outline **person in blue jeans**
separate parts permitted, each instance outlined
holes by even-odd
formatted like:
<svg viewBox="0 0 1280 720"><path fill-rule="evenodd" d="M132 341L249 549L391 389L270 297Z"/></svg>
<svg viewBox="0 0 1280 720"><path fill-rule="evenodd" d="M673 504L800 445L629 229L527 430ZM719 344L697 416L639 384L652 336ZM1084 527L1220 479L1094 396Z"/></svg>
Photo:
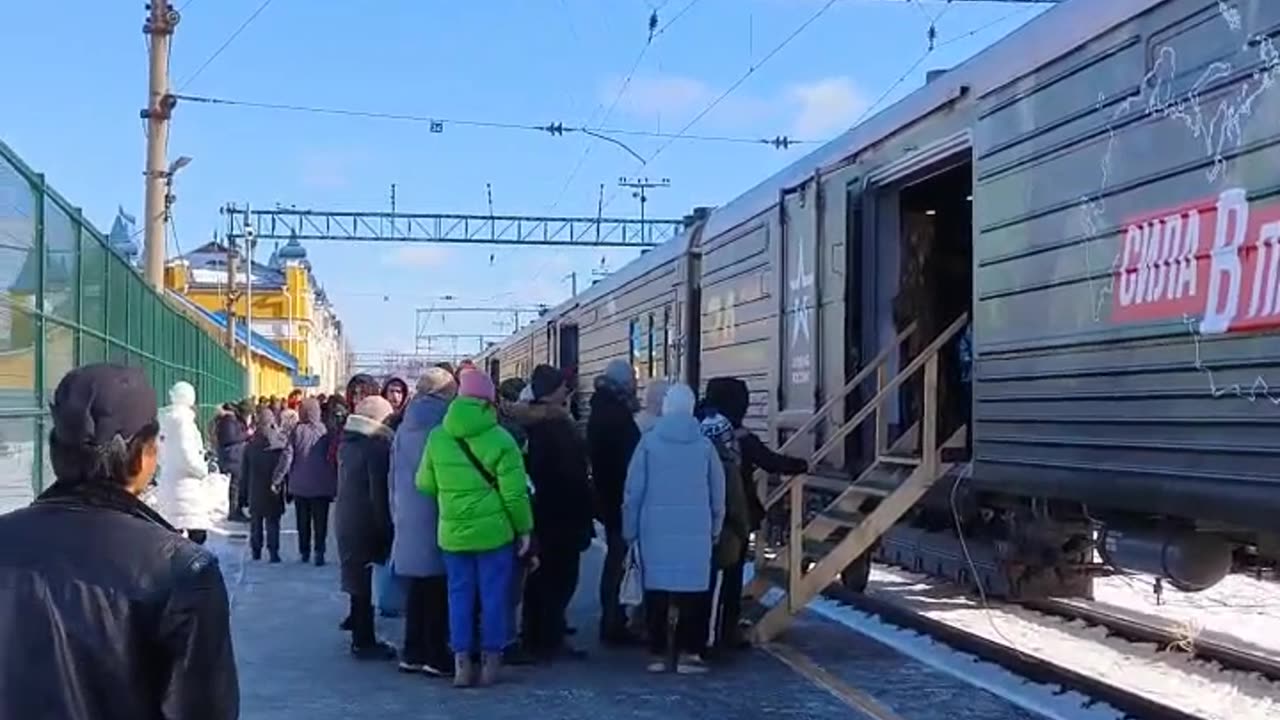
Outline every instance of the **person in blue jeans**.
<svg viewBox="0 0 1280 720"><path fill-rule="evenodd" d="M443 422L429 436L416 479L417 489L436 498L439 512L438 539L444 558L448 587L449 635L454 657L454 685L467 688L477 681L472 655L475 648L476 601L479 597L481 666L478 681L483 686L496 681L504 650L511 640L511 589L518 560L528 556L533 520L522 453L510 433L499 425L495 388L486 373L468 369L459 375L458 395L446 412Z"/></svg>

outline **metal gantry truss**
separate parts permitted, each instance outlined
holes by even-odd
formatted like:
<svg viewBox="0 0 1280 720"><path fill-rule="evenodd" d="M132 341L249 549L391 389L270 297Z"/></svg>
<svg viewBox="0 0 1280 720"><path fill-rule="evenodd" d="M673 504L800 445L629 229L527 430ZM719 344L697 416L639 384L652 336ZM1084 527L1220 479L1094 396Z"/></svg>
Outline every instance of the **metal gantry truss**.
<svg viewBox="0 0 1280 720"><path fill-rule="evenodd" d="M623 247L642 248L659 245L679 235L685 226L685 220L526 216L512 215L478 215L439 213L324 211L283 208L260 210L228 205L221 210L228 219L228 239L234 241L243 238L247 224L257 240L290 240L368 242L426 242L542 246Z"/></svg>

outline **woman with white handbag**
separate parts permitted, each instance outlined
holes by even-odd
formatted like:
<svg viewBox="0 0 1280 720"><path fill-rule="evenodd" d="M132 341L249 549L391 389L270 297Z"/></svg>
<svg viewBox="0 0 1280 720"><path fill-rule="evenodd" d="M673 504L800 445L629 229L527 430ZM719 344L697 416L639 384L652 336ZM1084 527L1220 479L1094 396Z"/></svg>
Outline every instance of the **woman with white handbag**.
<svg viewBox="0 0 1280 720"><path fill-rule="evenodd" d="M712 552L723 527L725 512L725 477L722 462L711 442L704 436L693 414L695 395L687 385L673 385L664 398L662 414L653 429L643 435L629 463L622 509L622 539L636 548L629 557L621 585L620 601L627 605L635 600L635 577L639 569L647 624L651 672L664 672L671 669L670 655L675 655L674 669L681 674L697 674L707 671L704 659L708 631ZM674 632L669 638L668 618L673 611L676 616Z"/></svg>
<svg viewBox="0 0 1280 720"><path fill-rule="evenodd" d="M215 493L220 483L207 481L210 475L204 451L204 444L196 419L196 391L190 383L180 381L172 387L169 394L170 405L160 411L159 466L157 477L156 499L160 513L174 526L194 542L202 544L206 541L216 503Z"/></svg>

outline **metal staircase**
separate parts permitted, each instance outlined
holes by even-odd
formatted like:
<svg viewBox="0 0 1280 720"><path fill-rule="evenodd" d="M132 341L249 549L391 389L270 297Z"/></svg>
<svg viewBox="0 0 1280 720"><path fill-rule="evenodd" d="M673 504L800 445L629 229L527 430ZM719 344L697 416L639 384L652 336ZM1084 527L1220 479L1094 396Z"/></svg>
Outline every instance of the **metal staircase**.
<svg viewBox="0 0 1280 720"><path fill-rule="evenodd" d="M743 593L761 602L771 586L781 589L783 598L770 606L762 606L751 631L754 642L767 643L787 627L788 622L890 529L934 484L964 458L967 428L963 426L939 443L938 416L939 353L969 321L965 313L949 325L892 378L887 364L895 349L916 331L915 324L905 329L891 344L847 382L841 392L832 397L780 448L784 450L799 437L817 428L833 407L876 373L876 394L850 418L838 426L809 459L812 468L867 421L874 418L876 459L852 483L846 484L822 510L806 518L805 489L820 481L829 488L831 483L808 475L793 476L769 493L766 475L758 473L755 479L767 510L788 497L789 513L785 545L770 553L763 542L757 544L754 578ZM924 373L921 420L891 444L884 406L898 388L919 373ZM758 537L771 536L765 527Z"/></svg>

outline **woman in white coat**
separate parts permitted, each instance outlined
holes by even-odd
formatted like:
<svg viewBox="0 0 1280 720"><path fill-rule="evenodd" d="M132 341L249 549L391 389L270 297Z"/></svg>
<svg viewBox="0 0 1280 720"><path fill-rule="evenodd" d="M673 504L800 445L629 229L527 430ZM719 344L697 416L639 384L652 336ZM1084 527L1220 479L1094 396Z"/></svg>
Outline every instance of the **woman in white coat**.
<svg viewBox="0 0 1280 720"><path fill-rule="evenodd" d="M204 453L204 443L197 424L195 408L196 396L194 387L187 382L178 382L169 390L170 405L160 411L159 464L156 496L161 514L175 527L182 531L194 542L203 544L207 538L207 530L211 527L213 504L210 490L206 481L208 466Z"/></svg>

